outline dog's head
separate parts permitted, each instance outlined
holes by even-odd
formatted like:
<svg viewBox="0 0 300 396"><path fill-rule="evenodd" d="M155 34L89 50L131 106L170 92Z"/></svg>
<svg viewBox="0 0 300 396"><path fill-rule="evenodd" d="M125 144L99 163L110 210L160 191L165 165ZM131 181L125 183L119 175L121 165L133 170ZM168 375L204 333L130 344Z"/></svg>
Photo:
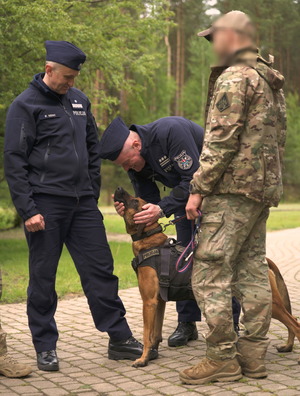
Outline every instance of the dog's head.
<svg viewBox="0 0 300 396"><path fill-rule="evenodd" d="M114 194L114 201L117 202L123 203L125 207L124 219L126 226L127 233L131 235L136 234L139 236L142 234L146 224L135 224L134 219L135 214L142 211L142 207L147 203L140 198L133 197L126 191L122 187L118 187Z"/></svg>

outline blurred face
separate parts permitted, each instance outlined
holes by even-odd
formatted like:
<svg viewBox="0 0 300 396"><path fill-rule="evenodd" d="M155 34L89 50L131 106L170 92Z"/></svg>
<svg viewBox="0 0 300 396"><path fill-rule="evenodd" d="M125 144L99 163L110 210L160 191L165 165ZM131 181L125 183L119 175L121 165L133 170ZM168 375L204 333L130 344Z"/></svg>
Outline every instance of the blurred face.
<svg viewBox="0 0 300 396"><path fill-rule="evenodd" d="M221 62L225 61L228 56L233 53L233 48L235 44L236 40L236 33L234 30L226 28L217 28L213 34L213 49L217 56Z"/></svg>
<svg viewBox="0 0 300 396"><path fill-rule="evenodd" d="M143 157L141 156L140 152L142 148L141 143L139 140L132 140L134 141L130 141L130 143L126 142L119 156L118 157L114 162L119 165L122 166L125 171L132 169L138 172L139 172L143 169L145 165L145 161Z"/></svg>
<svg viewBox="0 0 300 396"><path fill-rule="evenodd" d="M46 72L44 80L49 87L51 89L55 92L61 95L68 93L69 88L73 87L75 79L78 75L79 71L74 70L67 67L63 65L46 65Z"/></svg>

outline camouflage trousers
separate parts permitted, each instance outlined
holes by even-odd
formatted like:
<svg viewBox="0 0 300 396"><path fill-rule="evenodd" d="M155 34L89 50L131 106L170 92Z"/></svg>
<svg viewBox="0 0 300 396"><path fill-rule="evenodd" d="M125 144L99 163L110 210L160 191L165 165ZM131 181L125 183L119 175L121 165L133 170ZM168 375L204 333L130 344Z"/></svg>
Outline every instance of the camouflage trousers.
<svg viewBox="0 0 300 396"><path fill-rule="evenodd" d="M254 354L256 348L266 350L269 342L266 336L270 325L272 305L271 292L268 277L268 267L265 256L266 223L270 210L262 204L249 199L241 195L221 194L204 198L202 208L203 216L199 234L199 243L195 254L192 278L193 291L197 302L206 319L209 329L206 335L207 353L208 358L220 360L234 357L237 352L236 342L251 345ZM241 304L244 316L243 320L245 328L244 335L238 339L233 327L232 310L232 296L237 297Z"/></svg>
<svg viewBox="0 0 300 396"><path fill-rule="evenodd" d="M4 355L7 351L6 340L6 333L2 330L1 323L0 321L0 356ZM2 290L2 283L1 268L0 270L0 298L1 300Z"/></svg>

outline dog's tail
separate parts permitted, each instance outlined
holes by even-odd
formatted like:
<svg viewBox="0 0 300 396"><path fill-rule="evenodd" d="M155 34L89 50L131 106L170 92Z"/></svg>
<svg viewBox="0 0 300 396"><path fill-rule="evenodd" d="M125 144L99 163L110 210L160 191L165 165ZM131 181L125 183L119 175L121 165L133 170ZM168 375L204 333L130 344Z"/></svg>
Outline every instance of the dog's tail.
<svg viewBox="0 0 300 396"><path fill-rule="evenodd" d="M287 287L281 274L279 269L273 261L268 258L266 258L268 263L269 268L272 270L275 276L277 286L285 307L290 314L292 314L292 311L291 304Z"/></svg>

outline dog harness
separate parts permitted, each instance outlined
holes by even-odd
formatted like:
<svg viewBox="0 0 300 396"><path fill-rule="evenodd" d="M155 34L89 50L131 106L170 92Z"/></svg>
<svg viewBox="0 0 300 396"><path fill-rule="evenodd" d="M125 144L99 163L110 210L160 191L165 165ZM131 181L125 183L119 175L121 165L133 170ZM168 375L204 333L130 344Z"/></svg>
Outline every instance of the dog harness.
<svg viewBox="0 0 300 396"><path fill-rule="evenodd" d="M190 266L183 272L179 272L176 268L176 264L179 258L185 250L185 248L177 244L176 239L168 238L164 245L141 251L138 256L132 260L132 266L136 273L138 268L148 266L156 270L159 279L160 293L161 298L165 301L172 301L193 300L195 299L193 293L191 283L192 266Z"/></svg>

